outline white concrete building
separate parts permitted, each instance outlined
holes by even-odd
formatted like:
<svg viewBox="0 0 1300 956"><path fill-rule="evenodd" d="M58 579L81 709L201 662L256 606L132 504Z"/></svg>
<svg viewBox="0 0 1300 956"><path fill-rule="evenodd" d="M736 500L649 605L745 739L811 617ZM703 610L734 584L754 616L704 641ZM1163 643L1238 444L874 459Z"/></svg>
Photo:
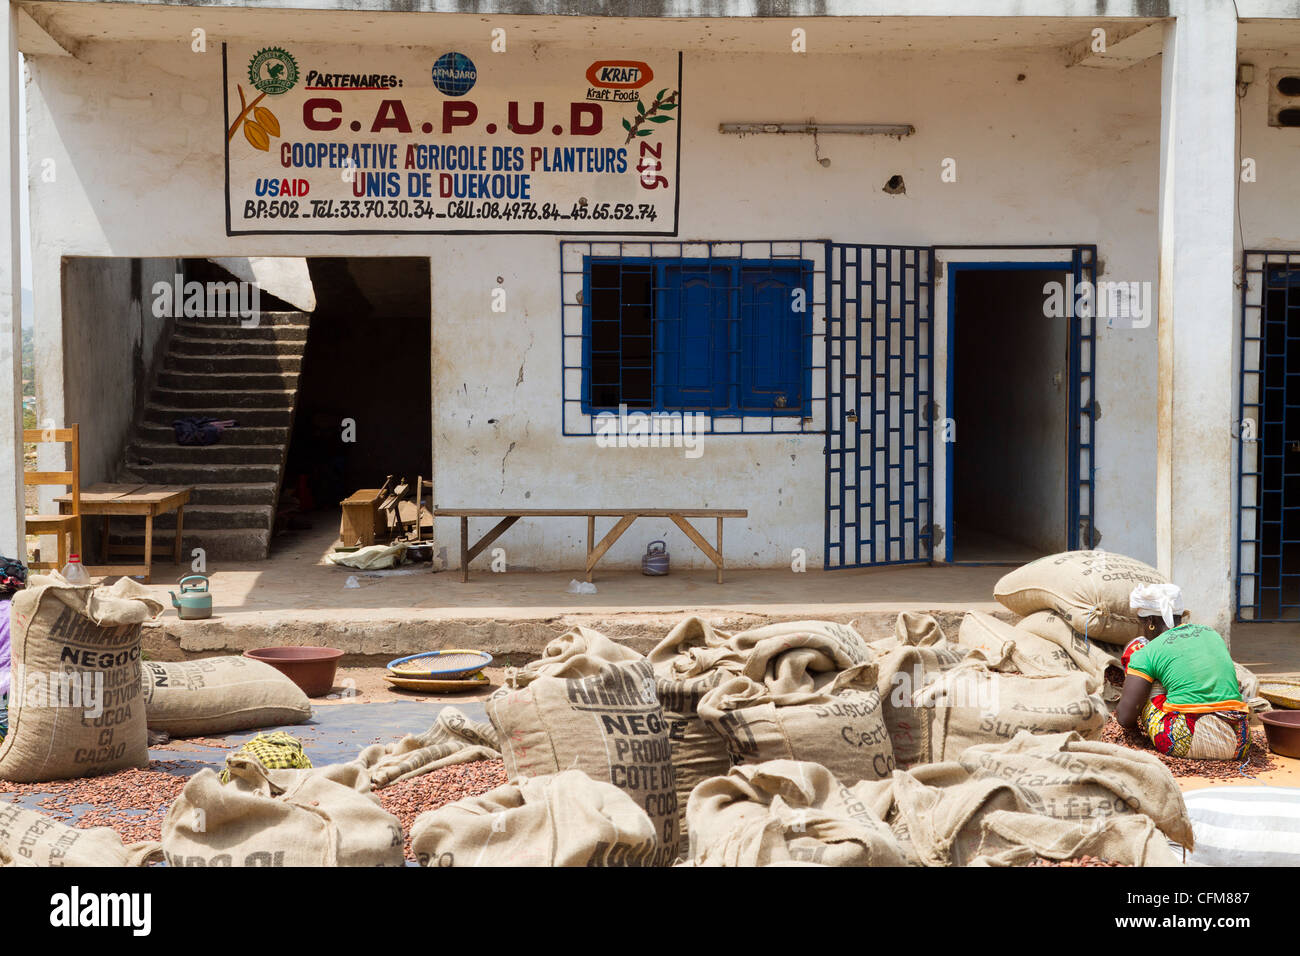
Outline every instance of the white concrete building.
<svg viewBox="0 0 1300 956"><path fill-rule="evenodd" d="M1199 615L1227 632L1232 621L1300 616L1300 318L1300 3L1287 0L1101 0L865 0L821 3L295 0L102 3L18 0L8 7L3 219L11 252L0 265L0 322L13 373L4 426L19 449L18 190L30 191L40 419L81 423L85 482L111 479L142 457L132 435L183 366L158 367L178 328L151 300L184 259L285 260L262 288L311 313L292 440L316 469L395 471L383 455L415 447L439 507L746 507L727 528L728 565L822 569L904 561L998 561L1093 545L1153 562L1183 585ZM583 520L525 520L501 539L513 568L580 567L587 533ZM703 561L677 529L644 521L606 559L632 567L651 538L664 538L678 566ZM20 452L6 458L0 549L15 549L21 501ZM700 431L642 448L639 413ZM16 111L19 83L27 86L28 179L20 180ZM316 318L346 300L366 319ZM456 525L436 528L454 564ZM355 422L356 448L340 440L343 418ZM186 527L199 543L218 520Z"/></svg>

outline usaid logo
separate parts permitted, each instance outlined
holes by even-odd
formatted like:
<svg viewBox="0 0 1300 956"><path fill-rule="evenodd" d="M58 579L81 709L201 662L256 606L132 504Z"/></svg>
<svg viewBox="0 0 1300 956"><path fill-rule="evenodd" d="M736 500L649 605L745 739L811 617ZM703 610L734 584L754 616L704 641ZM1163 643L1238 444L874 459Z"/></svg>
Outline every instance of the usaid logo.
<svg viewBox="0 0 1300 956"><path fill-rule="evenodd" d="M605 89L627 90L638 89L649 83L653 78L653 72L647 63L641 61L619 60L596 61L587 69L586 78L593 87Z"/></svg>

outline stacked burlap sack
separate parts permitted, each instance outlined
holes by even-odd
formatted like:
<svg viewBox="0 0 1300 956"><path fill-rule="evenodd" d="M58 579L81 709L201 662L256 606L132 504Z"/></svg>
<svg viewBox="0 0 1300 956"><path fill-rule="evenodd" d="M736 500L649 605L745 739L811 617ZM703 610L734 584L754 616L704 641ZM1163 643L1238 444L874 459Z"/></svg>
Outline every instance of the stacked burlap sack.
<svg viewBox="0 0 1300 956"><path fill-rule="evenodd" d="M698 617L681 622L649 655L657 678L656 688L673 722L673 758L678 778L678 802L683 815L692 791L704 780L725 772L729 765L757 764L776 759L815 762L847 782L888 777L896 762L881 689L882 676L873 651L852 626L824 621L785 622L735 633L720 632ZM892 661L887 678L903 667L905 654Z"/></svg>
<svg viewBox="0 0 1300 956"><path fill-rule="evenodd" d="M942 674L961 664L970 653L969 649L949 641L938 621L932 615L901 611L896 620L894 637L873 642L869 645L878 669L877 684L897 766L904 768L931 760L933 713L918 698L917 693Z"/></svg>
<svg viewBox="0 0 1300 956"><path fill-rule="evenodd" d="M1009 741L972 746L957 760L895 771L889 779L847 785L816 764L783 760L736 768L697 787L689 802L687 816L695 865L752 866L805 862L847 866L922 865L926 866L1023 865L1039 858L1059 860L1089 855L1138 866L1179 864L1168 842L1192 846L1191 826L1180 790L1169 771L1153 756L1113 745L1084 740L1074 733L1037 736L1022 731Z"/></svg>
<svg viewBox="0 0 1300 956"><path fill-rule="evenodd" d="M652 821L656 850L641 857L646 865L667 866L676 858L679 844L676 784L668 729L656 691L654 670L647 658L591 629L579 626L549 643L540 659L510 674L505 686L491 696L485 708L498 737L509 784L576 769L625 793Z"/></svg>
<svg viewBox="0 0 1300 956"><path fill-rule="evenodd" d="M1167 578L1149 565L1123 555L1096 550L1084 550L1051 555L1025 565L1005 575L995 584L994 597L1004 606L1023 617L1012 629L985 615L971 614L970 640L987 639L991 630L995 635L991 640L1004 644L1008 655L1005 669L1025 674L1056 674L1078 672L1087 675L1089 692L1100 695L1111 712L1119 703L1122 681L1122 654L1126 645L1143 634L1143 623L1128 602L1135 586L1168 582ZM1255 710L1267 709L1267 702L1257 697L1258 677L1238 663L1237 672L1242 698ZM964 623L959 641L966 641L968 626ZM1158 683L1152 693L1165 692Z"/></svg>

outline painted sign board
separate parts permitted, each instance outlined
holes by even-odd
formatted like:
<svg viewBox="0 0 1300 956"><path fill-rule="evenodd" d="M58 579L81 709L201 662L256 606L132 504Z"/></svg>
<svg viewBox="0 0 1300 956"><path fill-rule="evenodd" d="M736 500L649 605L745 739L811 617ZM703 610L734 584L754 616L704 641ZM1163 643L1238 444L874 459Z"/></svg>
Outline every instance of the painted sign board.
<svg viewBox="0 0 1300 956"><path fill-rule="evenodd" d="M488 49L361 49L305 46L286 41L278 45L223 45L227 234L561 233L566 234L676 235L680 160L681 54L558 50L534 54L497 54Z"/></svg>

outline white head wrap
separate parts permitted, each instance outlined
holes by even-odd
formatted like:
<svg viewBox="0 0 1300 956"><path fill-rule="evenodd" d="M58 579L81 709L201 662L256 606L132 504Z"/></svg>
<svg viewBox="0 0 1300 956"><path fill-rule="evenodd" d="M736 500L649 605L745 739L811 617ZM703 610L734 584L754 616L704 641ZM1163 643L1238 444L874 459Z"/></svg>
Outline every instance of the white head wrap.
<svg viewBox="0 0 1300 956"><path fill-rule="evenodd" d="M1131 592L1129 602L1130 608L1136 611L1139 617L1158 616L1163 619L1167 627L1172 628L1185 611L1181 589L1177 585L1170 583L1155 583L1137 586Z"/></svg>

